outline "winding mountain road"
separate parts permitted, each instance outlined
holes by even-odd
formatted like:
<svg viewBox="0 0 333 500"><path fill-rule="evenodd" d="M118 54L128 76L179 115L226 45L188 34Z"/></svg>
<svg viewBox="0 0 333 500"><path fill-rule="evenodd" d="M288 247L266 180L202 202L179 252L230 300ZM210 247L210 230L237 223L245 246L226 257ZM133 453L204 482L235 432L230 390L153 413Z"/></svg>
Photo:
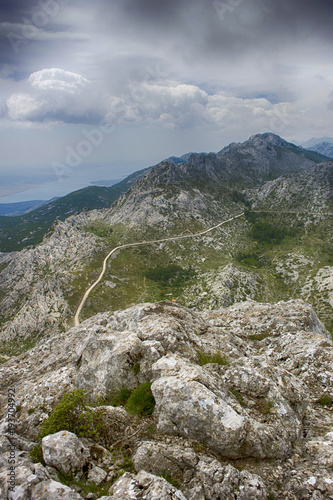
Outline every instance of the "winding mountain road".
<svg viewBox="0 0 333 500"><path fill-rule="evenodd" d="M107 262L110 257L116 252L127 248L165 242L191 238L198 236L201 236L215 229L244 215L244 212L243 212L235 216L203 231L196 233L189 234L160 239L156 240L144 241L135 243L131 243L118 246L112 249L109 253L105 258L103 262L102 270L98 278L86 291L79 305L74 318L74 323L77 327L80 323L79 317L83 307L88 297L91 292L98 284L102 279L106 270Z"/></svg>
<svg viewBox="0 0 333 500"><path fill-rule="evenodd" d="M162 239L138 242L118 246L112 249L106 257L103 262L102 270L98 278L86 291L76 312L74 319L75 326L78 326L80 324L79 317L83 307L88 297L91 292L97 285L102 279L106 270L107 261L116 251L132 247L178 240L192 238L197 236L201 236L209 232L214 230L227 223L244 215L245 211L235 216L203 231L196 233L171 237ZM294 213L292 214L301 213L298 211L281 211L259 210L253 210L253 212L258 213ZM306 212L313 215L321 215L332 216L333 214L332 212L321 213L313 212Z"/></svg>

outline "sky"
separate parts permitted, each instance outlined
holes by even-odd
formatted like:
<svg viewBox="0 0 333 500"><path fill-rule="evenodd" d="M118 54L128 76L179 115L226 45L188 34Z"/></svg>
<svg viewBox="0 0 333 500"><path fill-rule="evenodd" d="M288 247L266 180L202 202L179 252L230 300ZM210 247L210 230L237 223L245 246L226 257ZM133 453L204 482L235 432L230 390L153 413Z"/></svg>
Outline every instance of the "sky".
<svg viewBox="0 0 333 500"><path fill-rule="evenodd" d="M190 151L218 151L231 142L242 142L254 134L270 131L292 142L302 143L313 137L333 136L333 75L332 60L333 38L333 0L165 0L11 0L0 0L0 202L8 202L50 198L60 196L99 180L120 179L134 171L155 164L172 155L179 156Z"/></svg>

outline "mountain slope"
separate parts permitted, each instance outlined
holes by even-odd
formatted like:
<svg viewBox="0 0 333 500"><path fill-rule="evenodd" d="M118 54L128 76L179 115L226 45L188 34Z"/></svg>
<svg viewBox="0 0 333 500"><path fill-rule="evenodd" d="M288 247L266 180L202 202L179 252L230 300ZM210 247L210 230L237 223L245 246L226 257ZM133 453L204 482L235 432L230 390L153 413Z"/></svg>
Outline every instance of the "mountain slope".
<svg viewBox="0 0 333 500"><path fill-rule="evenodd" d="M311 150L321 154L325 155L330 158L333 158L333 143L326 142L323 142L319 143L310 148Z"/></svg>
<svg viewBox="0 0 333 500"><path fill-rule="evenodd" d="M302 147L306 149L310 149L316 145L317 144L324 142L333 143L333 138L331 137L323 137L319 138L312 138L307 141L306 142L301 144Z"/></svg>
<svg viewBox="0 0 333 500"><path fill-rule="evenodd" d="M54 201L25 215L18 217L9 217L0 216L0 252L6 252L17 251L28 246L40 243L47 232L51 230L53 223L58 220L63 221L70 216L79 212L110 207L115 200L122 194L148 170L149 168L134 173L119 183L110 187L104 187L92 186L76 191Z"/></svg>
<svg viewBox="0 0 333 500"><path fill-rule="evenodd" d="M270 302L302 297L312 304L326 327L333 331L333 267L332 186L333 161L322 162L322 156L297 147L272 134L256 135L241 145L232 144L216 154L192 154L187 162L178 164L165 161L143 173L110 208L88 211L57 223L54 229L37 248L2 257L0 292L2 333L0 339L7 342L2 354L11 353L10 346L15 338L17 352L39 336L63 330L72 324L75 312L86 290L99 276L103 259L117 245L198 232L245 211L245 215L202 237L130 248L114 255L107 267L103 280L90 296L80 317L84 319L102 311L121 309L135 303L174 298L182 304L200 309L218 308L248 299ZM53 302L59 304L56 311L52 306Z"/></svg>
<svg viewBox="0 0 333 500"><path fill-rule="evenodd" d="M235 211L235 189L241 190L253 188L273 179L291 174L299 174L328 159L318 153L313 153L288 143L274 134L255 135L243 144L233 143L216 154L192 154L186 163L176 165L166 161L154 167L136 183L117 201L106 218L113 224L122 222L134 227L143 224L165 223L169 226L178 224L179 219L206 224Z"/></svg>
<svg viewBox="0 0 333 500"><path fill-rule="evenodd" d="M38 208L47 204L55 200L42 201L44 200L33 200L31 201L11 203L0 203L0 216L18 216L23 215Z"/></svg>

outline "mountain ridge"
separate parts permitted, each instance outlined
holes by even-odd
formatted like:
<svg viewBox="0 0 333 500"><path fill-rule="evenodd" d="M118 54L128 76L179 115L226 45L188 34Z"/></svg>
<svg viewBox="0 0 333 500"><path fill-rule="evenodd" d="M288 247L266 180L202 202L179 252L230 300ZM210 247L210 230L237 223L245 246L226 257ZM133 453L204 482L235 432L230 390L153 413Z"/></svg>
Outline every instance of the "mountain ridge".
<svg viewBox="0 0 333 500"><path fill-rule="evenodd" d="M214 234L177 243L161 243L148 249L129 249L114 257L106 270L105 276L85 306L83 319L104 310L126 307L133 302L153 301L173 294L185 305L201 308L221 307L249 297L260 301L273 301L301 297L313 304L327 327L332 330L333 279L332 258L332 228L328 213L332 212L333 161L318 162L323 158L295 146L272 134L254 136L239 146L233 144L216 154L192 154L187 162L178 164L165 161L132 177L124 192L110 208L87 210L58 222L40 244L20 252L0 256L1 275L0 292L3 353L15 352L49 332L54 333L72 326L74 314L85 292L99 275L102 261L112 248L125 244L200 232L245 211L247 216L217 230ZM189 265L197 277L184 282L180 289L147 280L144 274L150 269L169 266L181 266L186 274ZM14 338L15 349L10 350Z"/></svg>

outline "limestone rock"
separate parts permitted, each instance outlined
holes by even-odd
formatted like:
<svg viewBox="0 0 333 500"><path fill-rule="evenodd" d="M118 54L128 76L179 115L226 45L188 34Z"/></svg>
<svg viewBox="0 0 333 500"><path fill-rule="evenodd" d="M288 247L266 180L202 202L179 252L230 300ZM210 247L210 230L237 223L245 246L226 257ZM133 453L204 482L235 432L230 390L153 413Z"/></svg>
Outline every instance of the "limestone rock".
<svg viewBox="0 0 333 500"><path fill-rule="evenodd" d="M330 432L325 435L315 440L309 441L306 446L307 451L322 465L329 468L333 469L333 432Z"/></svg>
<svg viewBox="0 0 333 500"><path fill-rule="evenodd" d="M14 491L10 490L11 484L9 480L8 473L8 463L7 466L0 474L0 499L7 499L7 493L10 500L26 500L30 499L31 493L33 486L39 483L40 481L37 475L33 473L32 469L26 466L19 466L15 468L15 482Z"/></svg>
<svg viewBox="0 0 333 500"><path fill-rule="evenodd" d="M267 368L258 361L255 367L249 363L245 370L246 360L241 360L239 366L225 367L220 371L198 366L177 356L167 355L153 365L155 381L152 386L152 391L155 397L159 431L169 434L179 434L184 437L202 442L224 456L235 458L251 456L260 458L269 457L285 457L291 450L291 441L300 437L301 421L306 405L307 390L296 378L277 370L266 374ZM230 391L231 387L236 387L254 401L259 400L263 408L243 408ZM262 413L271 411L266 401L271 402L276 411L269 416ZM287 386L291 387L288 394Z"/></svg>
<svg viewBox="0 0 333 500"><path fill-rule="evenodd" d="M32 490L31 496L31 500L82 500L82 496L77 493L70 488L60 483L50 479L50 480L42 482L36 485Z"/></svg>
<svg viewBox="0 0 333 500"><path fill-rule="evenodd" d="M143 470L158 475L166 473L171 477L182 481L184 495L190 500L218 500L222 498L229 499L234 498L234 489L239 490L239 499L246 500L263 500L267 498L266 488L260 477L244 471L240 472L230 465L222 466L217 460L202 454L195 453L191 448L185 449L176 445L169 445L159 442L142 442L133 457L135 469L139 471Z"/></svg>
<svg viewBox="0 0 333 500"><path fill-rule="evenodd" d="M126 475L118 485L127 493L132 484L137 498L149 498L156 487L159 494L173 487L157 476L165 471L179 482L182 495L191 500L264 498L267 491L279 498L285 489L288 500L329 499L333 492L333 476L331 458L333 415L330 406L324 407L317 402L321 394L333 399L333 342L311 307L298 299L274 304L264 304L248 301L217 310L197 311L169 302L142 304L115 313L102 313L63 333L42 341L27 352L0 365L0 440L3 452L10 439L6 407L7 387L15 387L17 411L16 416L17 468L21 467L20 486L28 492L44 490L59 483L53 467L64 468L78 477L85 471L98 467L108 472L105 482L110 485L122 467L123 457L116 458L105 449L116 442L127 443L134 454L134 464L138 475ZM92 399L105 394L118 384L136 387L147 380L151 381L156 403L154 415L139 419L127 413L123 407L101 406L107 442L94 443L89 439L74 437L76 445L72 448L54 443L56 462L44 468L32 463L27 451L37 436L41 425L64 394L79 386L88 391L88 397ZM219 353L223 364L209 362L201 367L197 351L204 352L209 361L212 354ZM5 451L0 456L0 467L7 468L7 457ZM242 471L238 471L230 460L239 459ZM71 490L61 490L63 495L78 495ZM139 371L132 369L135 362L141 366ZM150 428L154 431L154 443L151 439ZM169 495L181 495L173 490ZM118 498L113 490L110 497ZM112 363L117 365L117 374Z"/></svg>
<svg viewBox="0 0 333 500"><path fill-rule="evenodd" d="M68 476L74 476L81 477L83 473L83 468L88 462L89 452L80 441L78 437L74 434L65 430L64 430L43 438L42 443L43 457L46 464L55 468Z"/></svg>
<svg viewBox="0 0 333 500"><path fill-rule="evenodd" d="M88 475L88 480L98 485L107 477L107 473L104 470L97 466L96 466L89 470Z"/></svg>
<svg viewBox="0 0 333 500"><path fill-rule="evenodd" d="M121 478L116 481L110 490L110 500L123 500L126 498L130 498L134 500L144 499L147 500L153 500L157 499L162 500L186 500L186 497L163 478L155 476L144 471L141 471L135 476L129 473L125 473Z"/></svg>

